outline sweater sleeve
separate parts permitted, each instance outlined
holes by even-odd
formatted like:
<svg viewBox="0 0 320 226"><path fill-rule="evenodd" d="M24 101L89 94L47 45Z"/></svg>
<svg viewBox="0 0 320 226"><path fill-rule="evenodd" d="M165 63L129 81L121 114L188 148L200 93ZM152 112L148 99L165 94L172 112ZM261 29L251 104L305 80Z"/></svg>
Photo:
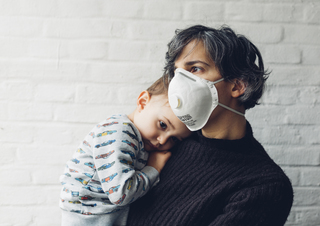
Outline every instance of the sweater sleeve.
<svg viewBox="0 0 320 226"><path fill-rule="evenodd" d="M287 184L282 181L264 185L260 185L255 187L244 189L233 194L230 198L228 202L224 205L223 212L212 221L209 225L212 226L217 225L240 226L249 226L253 225L266 226L280 226L284 225L291 208L293 197L293 191L289 181Z"/></svg>
<svg viewBox="0 0 320 226"><path fill-rule="evenodd" d="M92 141L93 143L93 159L96 170L97 177L98 177L104 192L108 197L110 202L115 205L124 206L134 201L145 194L155 183L159 177L158 171L152 167L146 165L148 154L140 155L137 152L145 152L136 130L134 130L131 124L119 122L119 124L109 125L107 130L101 126L95 130ZM143 167L135 167L138 165L143 165Z"/></svg>

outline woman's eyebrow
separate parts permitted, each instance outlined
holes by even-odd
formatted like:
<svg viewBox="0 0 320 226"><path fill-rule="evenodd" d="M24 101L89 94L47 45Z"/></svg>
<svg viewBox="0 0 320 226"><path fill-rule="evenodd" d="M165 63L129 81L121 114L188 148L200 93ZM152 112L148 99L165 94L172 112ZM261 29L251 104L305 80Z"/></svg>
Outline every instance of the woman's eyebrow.
<svg viewBox="0 0 320 226"><path fill-rule="evenodd" d="M189 66L199 63L203 64L209 67L210 65L207 63L203 61L199 60L194 60L196 61L190 61L185 63L185 65Z"/></svg>

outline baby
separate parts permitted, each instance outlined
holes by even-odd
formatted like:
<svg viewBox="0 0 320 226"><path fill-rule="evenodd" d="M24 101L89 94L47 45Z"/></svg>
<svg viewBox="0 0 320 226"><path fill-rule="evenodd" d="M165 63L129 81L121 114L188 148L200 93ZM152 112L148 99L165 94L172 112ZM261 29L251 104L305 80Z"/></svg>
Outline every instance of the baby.
<svg viewBox="0 0 320 226"><path fill-rule="evenodd" d="M171 109L168 100L168 81L162 77L145 91L141 92L137 100L137 107L130 115L114 115L95 126L85 138L71 160L67 162L64 174L60 178L62 185L60 204L62 210L62 225L70 226L93 225L125 225L130 204L147 193L159 180L159 174L167 161L170 157L171 153L167 151L180 141L192 134L187 128L175 115Z"/></svg>

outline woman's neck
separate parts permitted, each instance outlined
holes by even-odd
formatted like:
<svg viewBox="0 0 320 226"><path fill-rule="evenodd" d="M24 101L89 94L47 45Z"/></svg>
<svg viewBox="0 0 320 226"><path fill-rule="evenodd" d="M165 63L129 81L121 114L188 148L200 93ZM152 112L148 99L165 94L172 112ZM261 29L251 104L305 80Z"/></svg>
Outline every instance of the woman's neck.
<svg viewBox="0 0 320 226"><path fill-rule="evenodd" d="M243 116L241 116L229 111L230 112L227 111L223 113L225 114L220 114L220 117L217 116L213 118L209 119L208 123L206 125L202 130L202 133L204 137L211 138L220 139L233 140L240 139L244 137L246 132L246 118Z"/></svg>

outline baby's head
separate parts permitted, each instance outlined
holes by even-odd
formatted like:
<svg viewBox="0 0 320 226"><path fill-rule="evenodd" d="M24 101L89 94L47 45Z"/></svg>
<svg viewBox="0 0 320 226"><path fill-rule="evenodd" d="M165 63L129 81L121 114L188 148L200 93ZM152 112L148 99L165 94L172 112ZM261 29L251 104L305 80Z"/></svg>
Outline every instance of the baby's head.
<svg viewBox="0 0 320 226"><path fill-rule="evenodd" d="M143 140L145 149L148 151L166 151L173 147L178 142L192 134L187 128L174 114L169 104L168 97L168 81L165 76L159 79L145 91L141 92L137 100L137 108L133 113L129 115L130 120L133 122L140 132Z"/></svg>

